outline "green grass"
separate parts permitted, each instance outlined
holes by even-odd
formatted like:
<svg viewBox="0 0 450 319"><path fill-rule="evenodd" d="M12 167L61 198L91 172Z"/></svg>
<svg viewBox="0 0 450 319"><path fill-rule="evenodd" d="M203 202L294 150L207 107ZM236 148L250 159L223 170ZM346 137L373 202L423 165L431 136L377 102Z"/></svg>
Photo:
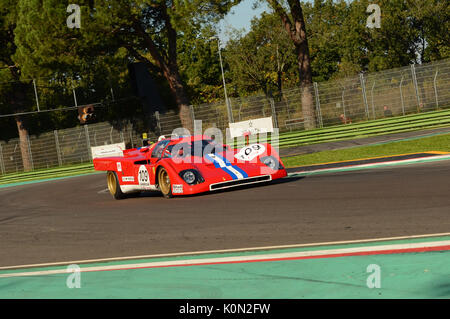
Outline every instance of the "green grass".
<svg viewBox="0 0 450 319"><path fill-rule="evenodd" d="M292 167L310 165L359 159L377 157L399 155L405 154L435 151L446 152L450 152L450 134L444 134L446 135L441 135L405 141L386 143L377 145L356 147L345 149L319 152L310 154L281 158L286 167Z"/></svg>
<svg viewBox="0 0 450 319"><path fill-rule="evenodd" d="M8 174L0 176L0 185L13 183L24 182L32 181L42 179L55 178L73 176L82 174L95 172L94 168L92 163L87 163L81 164L68 165L46 169L41 169L28 172L24 172Z"/></svg>

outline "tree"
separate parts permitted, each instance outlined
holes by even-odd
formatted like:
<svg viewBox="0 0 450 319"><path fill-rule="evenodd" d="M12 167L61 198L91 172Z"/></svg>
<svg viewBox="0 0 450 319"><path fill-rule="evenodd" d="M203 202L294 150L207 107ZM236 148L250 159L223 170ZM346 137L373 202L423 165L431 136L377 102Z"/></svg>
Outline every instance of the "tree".
<svg viewBox="0 0 450 319"><path fill-rule="evenodd" d="M64 5L55 0L32 1L22 0L18 3L22 13L21 17L19 45L21 49L18 58L26 64L26 71L32 73L34 64L38 70L44 68L50 70L56 67L64 74L64 69L70 70L75 76L98 66L98 61L105 61L104 57L113 57L122 48L126 49L130 58L129 63L133 60L145 63L153 74L161 73L166 81L178 108L182 125L192 131L193 125L190 110L190 98L181 74L178 58L178 46L181 38L198 34L204 24L212 23L224 15L237 0L193 0L180 2L168 0L151 1L147 0L126 1L122 0L97 0L94 5L89 1L79 1L82 14L80 29L69 30L65 25L67 15ZM46 23L50 16L56 23ZM34 53L30 59L30 52Z"/></svg>
<svg viewBox="0 0 450 319"><path fill-rule="evenodd" d="M216 32L209 24L198 32L188 33L179 39L178 52L178 59L180 67L180 72L184 82L186 84L192 103L196 104L216 102L220 100L224 100L223 85L219 59L217 40L212 38L216 37Z"/></svg>
<svg viewBox="0 0 450 319"><path fill-rule="evenodd" d="M345 1L321 0L316 0L312 2L303 3L304 14L305 20L308 24L308 39L310 48L312 75L314 81L319 82L328 80L339 71L339 64L341 61L342 45L342 41L347 35L342 31L342 27L345 22L347 11L347 4Z"/></svg>
<svg viewBox="0 0 450 319"><path fill-rule="evenodd" d="M120 45L128 49L130 53L135 59L145 62L151 67L156 67L161 71L168 83L178 108L182 125L192 131L193 125L189 107L190 103L190 98L180 73L178 58L178 40L186 34L198 33L202 25L216 21L226 13L232 5L238 2L233 0L194 0L181 2L168 0L150 1L104 1L95 4L98 11L98 18L104 21L104 30L106 34L114 34ZM147 58L143 53L148 53L151 58ZM108 23L113 16L113 23Z"/></svg>
<svg viewBox="0 0 450 319"><path fill-rule="evenodd" d="M281 98L283 83L289 83L289 77L291 82L296 82L297 74L295 67L294 47L278 17L273 14L263 13L261 17L253 19L250 32L244 35L239 30L235 30L233 37L229 40L225 49L225 56L229 66L233 84L236 85L241 94L246 94L253 92L262 90L267 97L275 93Z"/></svg>
<svg viewBox="0 0 450 319"><path fill-rule="evenodd" d="M450 28L450 3L445 0L426 0L420 1L406 0L409 7L412 23L412 29L416 32L417 42L416 40L417 63L423 63L450 57L450 34L448 31Z"/></svg>
<svg viewBox="0 0 450 319"><path fill-rule="evenodd" d="M287 0L287 8L283 7L283 2L276 0L266 0L275 12L280 18L288 34L294 45L298 63L300 88L301 90L301 96L302 110L305 123L305 129L312 129L316 127L316 119L312 89L312 72L307 33L302 7L299 0Z"/></svg>
<svg viewBox="0 0 450 319"><path fill-rule="evenodd" d="M20 113L27 110L28 102L27 91L30 83L20 82L21 72L20 66L16 64L13 58L17 48L14 42L17 13L15 3L13 0L0 1L0 82L5 83L0 88L0 94L3 96L2 111L8 111L14 113ZM20 115L14 116L19 136L19 142L24 170L28 171L32 169L28 145L28 129L24 117Z"/></svg>

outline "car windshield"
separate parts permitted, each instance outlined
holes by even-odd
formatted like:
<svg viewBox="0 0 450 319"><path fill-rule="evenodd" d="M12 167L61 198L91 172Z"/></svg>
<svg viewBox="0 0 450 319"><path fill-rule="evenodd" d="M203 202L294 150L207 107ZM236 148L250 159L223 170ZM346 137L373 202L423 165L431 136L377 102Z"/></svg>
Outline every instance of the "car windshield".
<svg viewBox="0 0 450 319"><path fill-rule="evenodd" d="M168 157L173 156L177 157L192 156L202 156L206 154L216 153L223 152L225 146L216 143L212 140L204 139L196 141L188 142L182 142L174 144L169 145L164 153L164 157Z"/></svg>
<svg viewBox="0 0 450 319"><path fill-rule="evenodd" d="M165 140L158 142L158 144L153 148L152 155L150 155L154 158L160 158L163 152L163 151L167 145L168 144L170 143L170 140Z"/></svg>

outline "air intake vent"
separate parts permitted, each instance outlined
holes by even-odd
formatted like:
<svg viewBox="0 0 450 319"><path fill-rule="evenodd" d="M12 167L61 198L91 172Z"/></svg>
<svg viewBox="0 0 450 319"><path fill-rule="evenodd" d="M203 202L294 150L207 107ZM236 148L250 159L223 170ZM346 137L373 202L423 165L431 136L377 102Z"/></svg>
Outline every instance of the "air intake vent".
<svg viewBox="0 0 450 319"><path fill-rule="evenodd" d="M243 179L229 181L213 184L210 185L210 190L215 190L244 185L263 182L270 181L272 176L268 175L264 175L266 176L261 176Z"/></svg>

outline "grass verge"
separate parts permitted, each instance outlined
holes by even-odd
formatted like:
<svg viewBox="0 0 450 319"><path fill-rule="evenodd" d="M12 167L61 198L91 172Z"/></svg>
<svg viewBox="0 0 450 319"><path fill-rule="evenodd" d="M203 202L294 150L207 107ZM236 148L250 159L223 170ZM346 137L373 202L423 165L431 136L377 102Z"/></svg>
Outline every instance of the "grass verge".
<svg viewBox="0 0 450 319"><path fill-rule="evenodd" d="M95 172L92 163L85 164L68 165L60 167L56 167L47 169L41 169L28 172L24 172L8 174L0 176L0 185L7 184L26 182L37 180L73 176Z"/></svg>
<svg viewBox="0 0 450 319"><path fill-rule="evenodd" d="M354 160L368 158L416 153L436 151L443 152L450 152L450 134L444 134L446 135L441 135L405 141L401 141L369 146L352 147L352 148L328 151L324 151L315 153L281 158L286 167L292 167L318 164Z"/></svg>

